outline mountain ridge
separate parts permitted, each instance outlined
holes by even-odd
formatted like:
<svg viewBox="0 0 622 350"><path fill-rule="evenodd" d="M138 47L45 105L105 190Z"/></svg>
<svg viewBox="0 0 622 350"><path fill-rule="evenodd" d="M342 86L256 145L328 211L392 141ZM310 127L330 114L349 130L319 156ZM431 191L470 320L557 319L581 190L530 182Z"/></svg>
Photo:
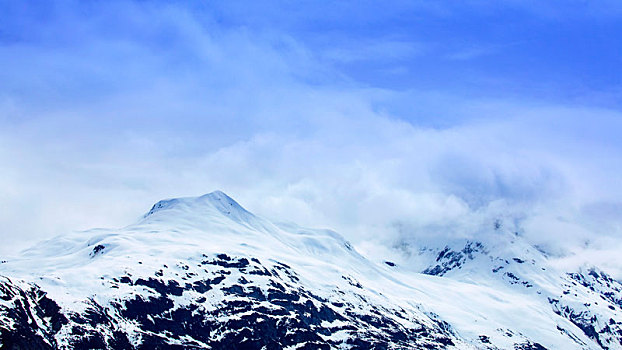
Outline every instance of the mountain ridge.
<svg viewBox="0 0 622 350"><path fill-rule="evenodd" d="M467 240L439 243L435 246L408 247L414 264L374 263L358 253L350 243L334 231L304 228L293 224L275 224L249 212L223 192L216 191L205 195L159 201L136 223L120 229L98 229L65 235L40 243L18 257L0 264L0 321L0 348L17 348L38 343L37 348L185 348L242 349L315 348L364 349L372 348L457 349L622 349L622 284L597 270L559 272L542 253L510 232L500 232L497 244Z"/></svg>

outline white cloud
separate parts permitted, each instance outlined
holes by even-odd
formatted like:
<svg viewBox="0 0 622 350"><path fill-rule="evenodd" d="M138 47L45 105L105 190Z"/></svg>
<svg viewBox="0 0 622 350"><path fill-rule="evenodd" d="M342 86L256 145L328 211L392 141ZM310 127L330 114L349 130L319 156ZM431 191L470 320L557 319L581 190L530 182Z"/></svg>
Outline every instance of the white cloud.
<svg viewBox="0 0 622 350"><path fill-rule="evenodd" d="M620 112L585 107L577 108L503 100L472 100L444 93L366 89L344 80L330 67L324 67L304 45L285 35L253 32L242 28L221 28L174 7L129 7L112 11L140 33L135 38L119 28L108 31L106 12L86 22L74 18L86 42L49 46L24 42L1 47L0 59L10 67L1 74L8 79L0 100L0 181L2 236L5 242L0 253L6 253L53 234L96 226L120 226L130 223L156 201L165 197L197 195L221 188L256 213L280 220L292 220L305 225L333 227L357 243L373 238L435 235L474 236L498 217L520 226L530 240L589 260L593 255L577 253L586 240L593 242L590 249L600 249L604 239L622 240L620 211L622 187L618 182L620 146L616 140L622 128ZM449 125L436 126L433 117L408 123L409 112L453 120ZM174 36L173 47L155 41L161 31Z"/></svg>

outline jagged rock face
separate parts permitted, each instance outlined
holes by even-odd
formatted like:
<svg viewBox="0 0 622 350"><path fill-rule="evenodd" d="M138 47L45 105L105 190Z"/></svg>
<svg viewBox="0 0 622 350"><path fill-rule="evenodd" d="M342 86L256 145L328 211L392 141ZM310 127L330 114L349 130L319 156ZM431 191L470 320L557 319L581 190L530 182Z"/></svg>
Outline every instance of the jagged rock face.
<svg viewBox="0 0 622 350"><path fill-rule="evenodd" d="M546 299L554 313L569 321L575 326L588 338L594 341L598 347L605 349L613 349L622 347L622 325L620 315L622 308L622 284L605 273L594 268L583 271L564 274L558 277L557 284L552 288L544 289L536 280L542 278L532 270L547 271L534 259L522 258L518 257L506 258L498 256L493 249L488 249L480 242L466 241L463 246L459 245L453 248L446 246L438 252L429 248L435 258L429 266L423 269L422 273L432 275L444 275L450 273L459 276L462 268L479 260L478 269L485 272L489 267L492 275L507 285L528 289L536 289L536 297ZM556 325L557 330L572 339L579 348L588 348L594 345L578 337L566 326Z"/></svg>
<svg viewBox="0 0 622 350"><path fill-rule="evenodd" d="M74 349L135 348L140 349L177 348L248 349L279 349L290 347L301 349L328 349L346 346L351 349L400 348L441 349L453 344L450 326L439 320L430 317L426 323L416 323L416 316L401 308L393 309L366 303L366 294L349 291L335 291L334 297L326 300L302 286L296 272L288 265L277 262L267 267L256 258L232 257L224 253L213 256L204 255L198 264L191 266L181 262L171 268L165 264L151 276L124 275L110 280L101 279L109 288L126 290L104 306L91 299L84 300L85 311L65 313L35 285L19 286L6 278L0 285L0 298L7 302L0 307L0 315L12 321L2 326L0 342L4 348L19 349L42 349L61 348Z"/></svg>
<svg viewBox="0 0 622 350"><path fill-rule="evenodd" d="M557 298L548 298L555 313L566 318L583 331L588 337L596 342L603 348L617 348L622 346L622 321L619 317L619 313L622 309L622 284L601 271L592 268L578 273L568 273L567 283L563 284L564 289ZM592 297L588 301L578 293ZM603 313L603 308L608 311Z"/></svg>
<svg viewBox="0 0 622 350"><path fill-rule="evenodd" d="M48 349L54 346L54 334L60 330L63 324L67 323L65 316L61 313L58 305L34 285L27 285L23 288L4 277L0 282L0 318L0 347L10 349Z"/></svg>
<svg viewBox="0 0 622 350"><path fill-rule="evenodd" d="M157 203L138 223L119 230L100 229L66 235L40 244L14 258L3 258L0 264L0 349L441 349L622 349L622 284L597 269L565 272L550 265L546 256L514 234L502 235L496 226L493 241L439 242L413 250L410 260L388 255L377 264L359 255L350 244L333 231L308 229L291 224L278 225L253 215L223 193L217 192L200 197L166 200Z"/></svg>
<svg viewBox="0 0 622 350"><path fill-rule="evenodd" d="M454 269L460 268L468 260L474 260L474 254L480 252L485 252L483 245L478 242L467 242L465 246L461 250L457 251L452 250L447 246L437 255L436 260L437 264L432 267L429 267L422 271L422 273L430 275L442 276L446 273Z"/></svg>

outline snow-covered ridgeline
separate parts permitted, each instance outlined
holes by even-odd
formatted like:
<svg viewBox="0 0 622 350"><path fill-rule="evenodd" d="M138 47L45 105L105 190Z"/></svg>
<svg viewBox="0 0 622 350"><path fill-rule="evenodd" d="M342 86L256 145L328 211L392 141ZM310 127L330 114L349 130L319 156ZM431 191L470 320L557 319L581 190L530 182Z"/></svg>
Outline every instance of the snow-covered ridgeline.
<svg viewBox="0 0 622 350"><path fill-rule="evenodd" d="M221 191L202 196L159 201L139 222L121 229L99 229L64 235L39 244L0 265L4 297L0 306L3 344L18 344L21 322L38 325L30 340L41 338L41 347L89 347L84 335L91 334L101 347L164 345L168 346L218 348L246 342L248 346L359 348L384 345L397 348L521 348L578 349L621 348L621 284L597 270L561 271L549 263L545 255L512 233L499 231L495 239L482 242L458 240L410 248L411 258L386 257L387 263L373 263L362 256L345 240L334 231L303 228L292 224L276 224L250 213ZM48 303L38 312L24 312L21 318L13 310L24 309L25 303L36 308L44 293ZM279 333L284 324L290 331ZM48 322L56 316L55 326Z"/></svg>

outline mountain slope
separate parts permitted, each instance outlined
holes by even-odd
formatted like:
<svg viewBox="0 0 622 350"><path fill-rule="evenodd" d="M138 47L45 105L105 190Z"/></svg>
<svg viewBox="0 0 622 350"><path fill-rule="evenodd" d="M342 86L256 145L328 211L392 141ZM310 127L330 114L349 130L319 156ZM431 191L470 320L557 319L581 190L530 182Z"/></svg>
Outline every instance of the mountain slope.
<svg viewBox="0 0 622 350"><path fill-rule="evenodd" d="M308 349L333 348L356 349L382 348L403 349L487 348L520 349L578 349L621 348L620 284L597 270L566 273L549 266L546 256L517 237L500 234L495 242L449 242L445 245L420 247L412 257L413 264L375 264L359 254L336 232L272 223L247 211L221 191L198 197L159 201L139 222L121 229L98 229L61 236L41 243L0 264L0 342L2 348L119 348Z"/></svg>

